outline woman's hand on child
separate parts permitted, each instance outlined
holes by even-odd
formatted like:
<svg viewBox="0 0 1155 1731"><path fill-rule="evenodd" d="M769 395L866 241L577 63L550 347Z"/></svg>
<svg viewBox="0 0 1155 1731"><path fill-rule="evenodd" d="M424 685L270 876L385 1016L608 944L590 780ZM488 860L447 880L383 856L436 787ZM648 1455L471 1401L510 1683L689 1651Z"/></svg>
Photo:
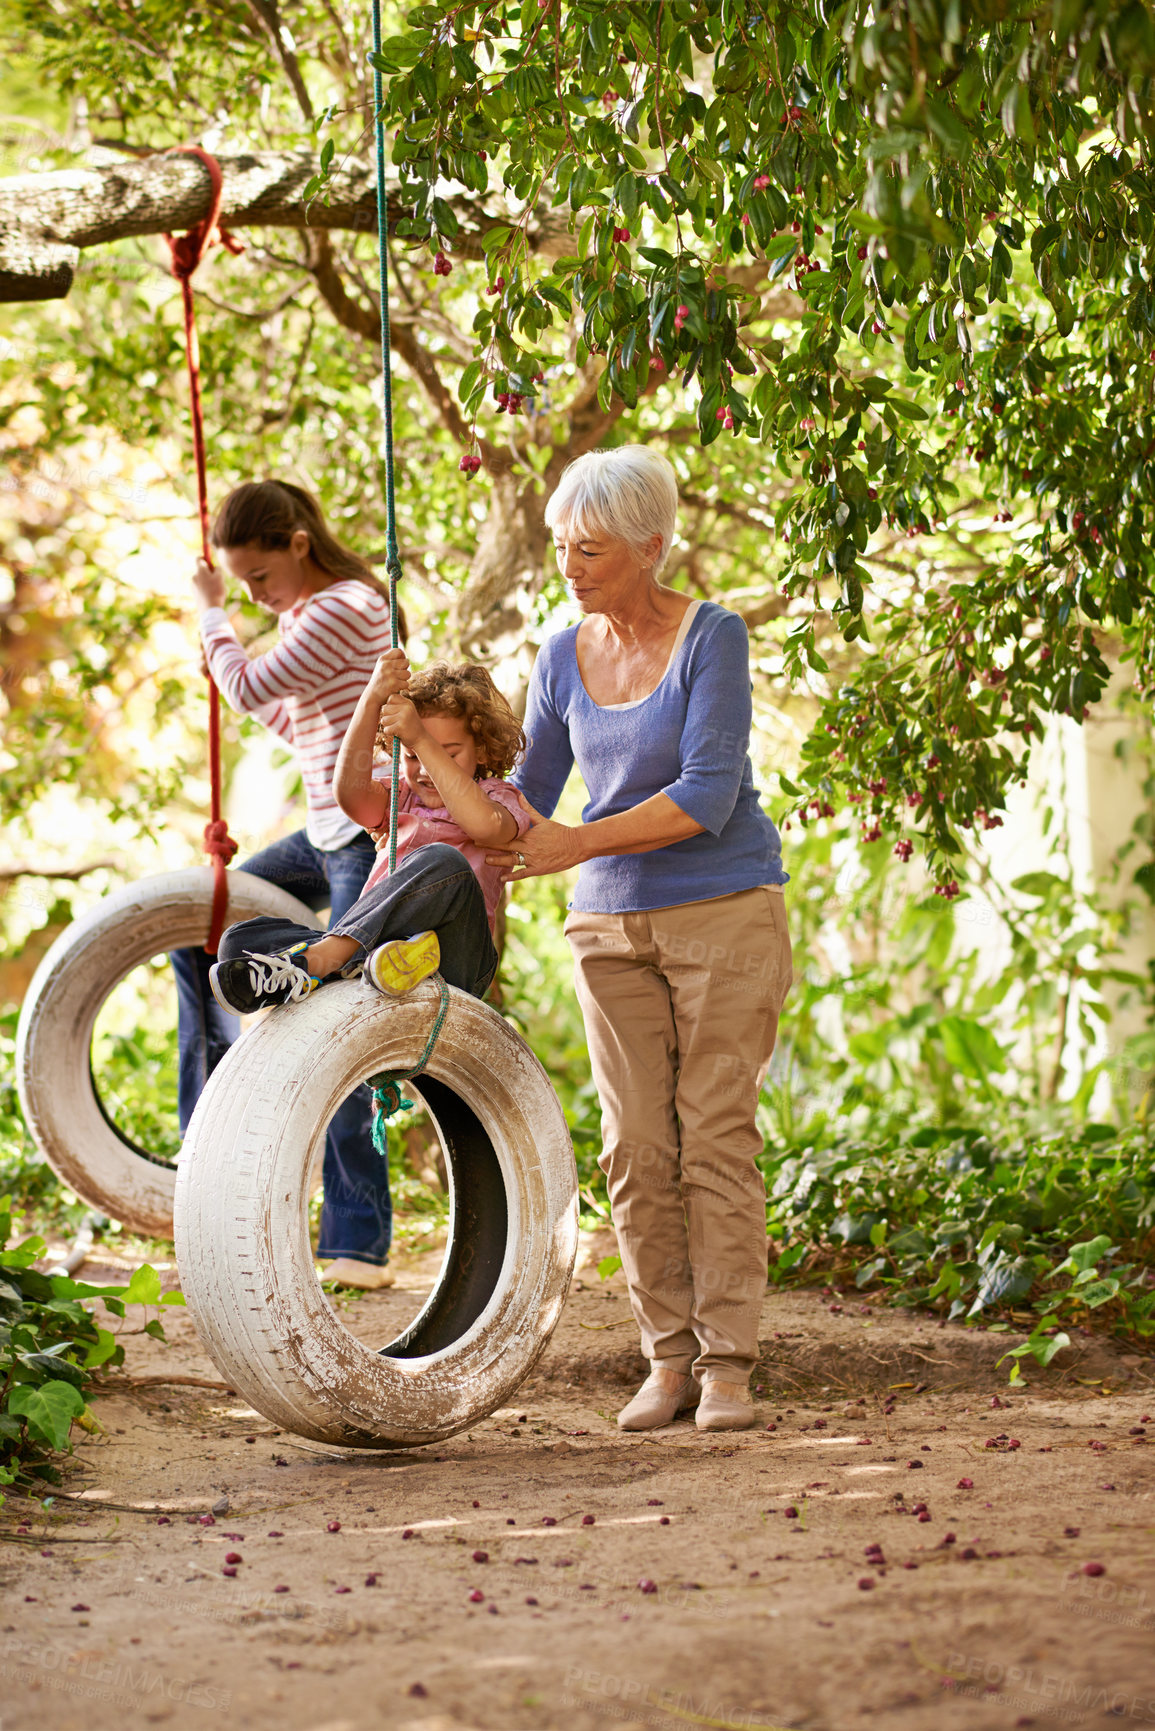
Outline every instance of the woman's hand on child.
<svg viewBox="0 0 1155 1731"><path fill-rule="evenodd" d="M543 818L519 792L519 803L532 820L532 827L507 850L486 852L487 863L503 867L508 881L518 882L530 877L555 873L581 863L580 828L565 825Z"/></svg>
<svg viewBox="0 0 1155 1731"><path fill-rule="evenodd" d="M396 646L384 652L378 659L370 679L370 689L375 697L384 703L406 690L409 678L410 666L404 650Z"/></svg>
<svg viewBox="0 0 1155 1731"><path fill-rule="evenodd" d="M197 561L193 579L198 602L202 610L223 607L226 595L226 581L222 572L212 567L202 558Z"/></svg>

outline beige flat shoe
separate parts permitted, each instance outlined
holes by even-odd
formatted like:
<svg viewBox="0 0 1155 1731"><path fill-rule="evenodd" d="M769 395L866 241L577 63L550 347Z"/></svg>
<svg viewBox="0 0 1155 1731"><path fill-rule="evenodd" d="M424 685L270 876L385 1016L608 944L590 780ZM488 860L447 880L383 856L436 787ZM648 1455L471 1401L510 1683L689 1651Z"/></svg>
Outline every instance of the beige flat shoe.
<svg viewBox="0 0 1155 1731"><path fill-rule="evenodd" d="M756 1417L752 1395L748 1386L707 1376L703 1381L701 1398L696 1415L696 1427L702 1431L738 1430L753 1427Z"/></svg>
<svg viewBox="0 0 1155 1731"><path fill-rule="evenodd" d="M329 1263L321 1273L321 1282L368 1291L378 1290L395 1284L395 1276L391 1269L344 1257Z"/></svg>
<svg viewBox="0 0 1155 1731"><path fill-rule="evenodd" d="M632 1431L658 1428L671 1424L680 1412L695 1407L700 1397L700 1388L694 1377L655 1367L634 1397L618 1415L617 1423L620 1429Z"/></svg>

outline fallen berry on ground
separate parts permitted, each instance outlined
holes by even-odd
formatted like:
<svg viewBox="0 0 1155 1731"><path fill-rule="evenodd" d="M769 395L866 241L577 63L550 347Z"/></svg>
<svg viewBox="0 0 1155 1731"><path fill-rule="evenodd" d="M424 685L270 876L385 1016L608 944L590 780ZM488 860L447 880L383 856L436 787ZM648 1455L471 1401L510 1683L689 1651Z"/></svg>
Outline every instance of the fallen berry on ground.
<svg viewBox="0 0 1155 1731"><path fill-rule="evenodd" d="M1082 1572L1085 1576L1096 1577L1103 1576L1106 1572L1105 1564L1095 1561L1089 1561L1082 1565Z"/></svg>
<svg viewBox="0 0 1155 1731"><path fill-rule="evenodd" d="M332 1520L327 1523L327 1532L334 1533L341 1531L341 1523L336 1520Z"/></svg>
<svg viewBox="0 0 1155 1731"><path fill-rule="evenodd" d="M858 1579L857 1585L860 1590L871 1590L875 1585L875 1579L871 1576L865 1576Z"/></svg>
<svg viewBox="0 0 1155 1731"><path fill-rule="evenodd" d="M973 1480L968 1477L962 1477L957 1483L957 1488L962 1489L973 1489Z"/></svg>
<svg viewBox="0 0 1155 1731"><path fill-rule="evenodd" d="M637 1583L639 1591L647 1595L651 1595L657 1592L657 1585L651 1578L642 1578Z"/></svg>
<svg viewBox="0 0 1155 1731"><path fill-rule="evenodd" d="M475 1550L472 1554L472 1560L476 1563L482 1564L488 1562L489 1559L488 1552L481 1550Z"/></svg>
<svg viewBox="0 0 1155 1731"><path fill-rule="evenodd" d="M241 1553L235 1551L231 1551L226 1554L224 1561L229 1564L237 1564L243 1562L243 1557Z"/></svg>

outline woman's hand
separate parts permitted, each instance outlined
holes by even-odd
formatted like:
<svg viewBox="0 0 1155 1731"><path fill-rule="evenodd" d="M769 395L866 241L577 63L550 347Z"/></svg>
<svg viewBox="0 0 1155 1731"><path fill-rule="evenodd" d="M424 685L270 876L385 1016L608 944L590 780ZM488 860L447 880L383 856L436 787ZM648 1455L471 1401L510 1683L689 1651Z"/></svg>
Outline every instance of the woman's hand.
<svg viewBox="0 0 1155 1731"><path fill-rule="evenodd" d="M372 697L384 705L392 698L405 691L408 685L410 665L404 650L398 646L388 650L379 656L368 684L367 690Z"/></svg>
<svg viewBox="0 0 1155 1731"><path fill-rule="evenodd" d="M222 572L210 566L202 557L197 562L193 580L199 606L202 611L212 608L219 608L224 606L226 595L226 581Z"/></svg>
<svg viewBox="0 0 1155 1731"><path fill-rule="evenodd" d="M399 694L390 697L383 703L380 716L381 726L390 739L396 738L410 750L414 750L424 734L423 723L413 704L406 696Z"/></svg>
<svg viewBox="0 0 1155 1731"><path fill-rule="evenodd" d="M533 821L533 827L508 850L487 852L486 862L503 868L506 881L517 882L540 875L547 875L568 869L582 862L581 826L568 826L543 818L519 792L518 801Z"/></svg>

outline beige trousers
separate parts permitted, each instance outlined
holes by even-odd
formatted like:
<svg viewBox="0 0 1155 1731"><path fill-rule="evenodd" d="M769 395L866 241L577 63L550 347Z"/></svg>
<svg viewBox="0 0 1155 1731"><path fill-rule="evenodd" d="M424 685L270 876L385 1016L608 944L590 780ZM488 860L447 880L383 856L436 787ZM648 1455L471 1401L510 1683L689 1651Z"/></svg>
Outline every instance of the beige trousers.
<svg viewBox="0 0 1155 1731"><path fill-rule="evenodd" d="M684 1374L692 1370L745 1384L757 1358L759 1314L767 1278L764 1180L755 1162L763 1141L754 1121L758 1091L775 1044L779 1014L791 982L791 948L782 893L761 887L719 898L630 914L571 913L565 924L602 1112L603 1152L598 1163L606 1174L613 1219L643 1351L651 1363Z"/></svg>

